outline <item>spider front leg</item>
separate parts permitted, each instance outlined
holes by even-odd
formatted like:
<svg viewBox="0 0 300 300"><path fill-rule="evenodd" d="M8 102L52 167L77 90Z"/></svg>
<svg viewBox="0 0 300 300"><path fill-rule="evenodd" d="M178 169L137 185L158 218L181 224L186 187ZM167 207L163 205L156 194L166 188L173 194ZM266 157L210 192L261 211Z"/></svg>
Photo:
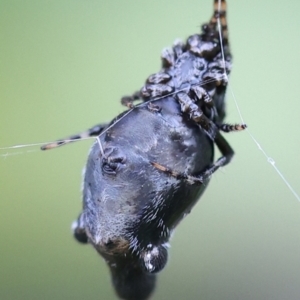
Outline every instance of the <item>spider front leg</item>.
<svg viewBox="0 0 300 300"><path fill-rule="evenodd" d="M192 86L190 90L195 94L198 99L199 100L203 100L205 105L210 108L212 108L214 107L214 103L212 98L209 94L203 87L197 86Z"/></svg>
<svg viewBox="0 0 300 300"><path fill-rule="evenodd" d="M59 147L76 141L82 139L94 136L98 136L104 129L109 124L98 124L89 129L80 133L73 135L63 139L55 141L56 142L46 144L41 147L41 150L47 150Z"/></svg>
<svg viewBox="0 0 300 300"><path fill-rule="evenodd" d="M218 116L218 114L213 100L209 93L202 87L200 86L192 86L190 90L191 91L194 93L197 99L197 101L195 102L202 101L200 105L202 104L210 110L211 114L210 119L213 119Z"/></svg>
<svg viewBox="0 0 300 300"><path fill-rule="evenodd" d="M211 139L214 140L218 130L217 126L209 119L205 116L203 112L197 104L187 94L183 92L179 92L177 95L177 98L181 106L181 110L183 113L187 112L192 120L196 122L203 129L204 129Z"/></svg>
<svg viewBox="0 0 300 300"><path fill-rule="evenodd" d="M205 97L207 97L205 104L214 109L213 104L213 100L208 98L209 96L203 88L195 86L197 87L191 87L190 91L193 91L196 95L198 99L196 100L192 99L186 92L180 92L177 94L177 98L181 106L181 111L184 113L189 113L190 118L198 124L208 134L210 138L214 141L218 131L220 130L225 132L238 131L243 130L247 128L247 124L238 124L234 125L226 124L217 124L213 122L210 118L206 117L202 110L196 103L198 100L203 98L205 102ZM215 109L216 115L217 117L217 112Z"/></svg>
<svg viewBox="0 0 300 300"><path fill-rule="evenodd" d="M187 181L191 184L196 183L201 184L210 178L212 174L220 168L228 164L231 160L234 154L233 150L226 140L222 136L219 132L218 132L214 140L216 144L222 155L213 165L199 175L198 176L194 176L181 172L177 172L167 167L155 162L151 162L152 165L159 170L164 172L178 179L182 179Z"/></svg>

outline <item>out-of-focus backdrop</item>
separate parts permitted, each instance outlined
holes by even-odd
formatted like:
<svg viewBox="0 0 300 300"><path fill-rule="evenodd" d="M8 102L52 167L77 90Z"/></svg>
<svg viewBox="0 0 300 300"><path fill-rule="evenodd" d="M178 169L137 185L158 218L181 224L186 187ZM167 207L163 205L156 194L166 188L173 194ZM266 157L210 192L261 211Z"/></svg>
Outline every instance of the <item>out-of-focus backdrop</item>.
<svg viewBox="0 0 300 300"><path fill-rule="evenodd" d="M54 140L78 132L102 121L107 121L124 110L119 103L121 96L129 94L141 87L148 75L160 70L160 53L163 47L171 45L176 38L185 38L199 30L199 26L210 18L212 11L212 0L162 1L129 0L95 1L74 0L70 1L2 0L0 4L0 98L0 147ZM169 264L159 276L158 287L153 299L229 300L272 299L300 299L300 204L287 188L246 132L225 135L237 154L232 163L215 174L204 196L189 216L182 222L173 238ZM81 173L92 141L84 141L47 152L38 151L38 147L0 151L0 300L67 299L115 299L106 265L91 247L78 245L71 236L70 225L81 209L80 198ZM229 33L234 61L230 84L244 117L251 131L300 194L299 125L299 65L300 42L299 1L244 0L228 2ZM241 122L230 89L227 96L227 123Z"/></svg>

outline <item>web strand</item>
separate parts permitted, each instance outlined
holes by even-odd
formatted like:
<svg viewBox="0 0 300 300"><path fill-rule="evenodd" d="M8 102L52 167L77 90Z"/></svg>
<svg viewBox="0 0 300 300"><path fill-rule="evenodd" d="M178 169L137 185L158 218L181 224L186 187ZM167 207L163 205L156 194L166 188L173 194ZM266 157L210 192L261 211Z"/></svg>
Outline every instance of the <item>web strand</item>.
<svg viewBox="0 0 300 300"><path fill-rule="evenodd" d="M290 191L299 202L300 202L300 197L298 193L294 189L286 178L276 165L276 164L275 160L271 157L270 157L251 132L248 127L245 130L252 140L263 154L265 157L268 163L272 164L271 165L279 176L283 181ZM233 98L236 108L242 123L245 124L245 122L237 101L237 100L229 82L229 80L225 67L225 60L223 43L222 36L221 23L220 18L218 15L217 22L219 35L221 50L223 63L224 65L224 76L227 80L227 85ZM218 9L220 13L221 7L221 0L218 0Z"/></svg>

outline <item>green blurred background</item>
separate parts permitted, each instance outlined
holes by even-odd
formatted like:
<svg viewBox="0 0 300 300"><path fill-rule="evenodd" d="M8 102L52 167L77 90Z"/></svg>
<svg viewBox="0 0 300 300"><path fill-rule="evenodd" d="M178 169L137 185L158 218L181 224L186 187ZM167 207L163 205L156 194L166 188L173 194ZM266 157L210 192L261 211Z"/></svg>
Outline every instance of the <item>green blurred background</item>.
<svg viewBox="0 0 300 300"><path fill-rule="evenodd" d="M163 47L171 45L176 38L185 38L199 29L199 25L208 20L212 12L212 0L111 1L79 0L66 1L22 0L0 0L0 108L0 147L18 144L50 141L78 132L102 121L108 121L123 110L119 102L120 97L141 87L146 77L160 69L160 53ZM236 152L235 160L213 176L210 186L192 213L182 222L173 238L169 264L159 276L158 287L153 299L249 300L254 299L300 299L300 204L287 188L246 132L226 135ZM91 247L78 245L71 236L70 225L81 209L80 195L81 173L92 141L85 141L48 152L39 152L38 147L0 151L0 229L0 300L39 299L115 299L106 265ZM228 2L229 31L234 62L230 83L250 130L300 194L299 125L300 100L298 79L300 44L299 1L241 0ZM231 94L227 94L227 122L241 122Z"/></svg>

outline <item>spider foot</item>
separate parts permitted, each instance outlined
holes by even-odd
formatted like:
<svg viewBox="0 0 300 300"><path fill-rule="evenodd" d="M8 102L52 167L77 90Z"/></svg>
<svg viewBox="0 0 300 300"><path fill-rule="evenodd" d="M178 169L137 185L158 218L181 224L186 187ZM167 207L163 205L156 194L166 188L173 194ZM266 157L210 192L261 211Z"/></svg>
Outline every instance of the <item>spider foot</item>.
<svg viewBox="0 0 300 300"><path fill-rule="evenodd" d="M218 129L221 131L225 132L229 133L227 132L240 131L244 130L248 127L247 126L246 124L233 124L235 125L227 124L220 124L222 125L217 125Z"/></svg>

